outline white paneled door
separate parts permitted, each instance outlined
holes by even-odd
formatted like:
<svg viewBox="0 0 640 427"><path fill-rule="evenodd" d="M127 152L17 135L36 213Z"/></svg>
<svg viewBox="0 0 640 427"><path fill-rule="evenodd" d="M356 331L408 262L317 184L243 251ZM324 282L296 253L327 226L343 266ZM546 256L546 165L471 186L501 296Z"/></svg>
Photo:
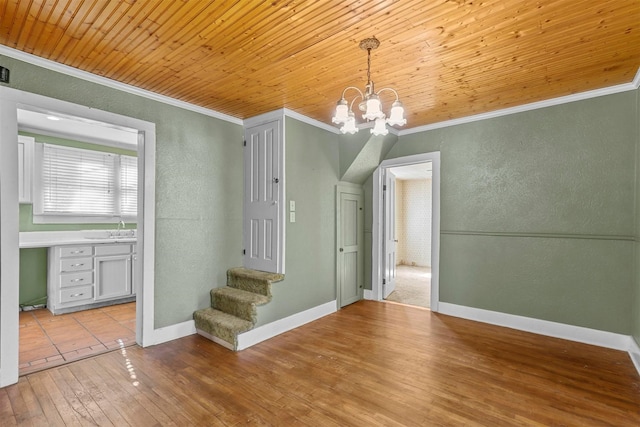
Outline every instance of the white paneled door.
<svg viewBox="0 0 640 427"><path fill-rule="evenodd" d="M244 152L244 266L251 269L282 273L281 211L280 206L282 195L282 168L283 144L279 120L247 128L245 134L246 145Z"/></svg>
<svg viewBox="0 0 640 427"><path fill-rule="evenodd" d="M383 290L383 298L385 298L395 289L396 267L396 252L397 240L395 228L396 214L395 210L396 182L395 175L387 169L385 173L383 192L384 206L384 246L385 250L384 265Z"/></svg>
<svg viewBox="0 0 640 427"><path fill-rule="evenodd" d="M337 233L338 237L337 268L337 281L339 306L343 307L362 299L364 283L364 249L363 234L364 230L363 193L361 188L352 188L339 185L337 189Z"/></svg>

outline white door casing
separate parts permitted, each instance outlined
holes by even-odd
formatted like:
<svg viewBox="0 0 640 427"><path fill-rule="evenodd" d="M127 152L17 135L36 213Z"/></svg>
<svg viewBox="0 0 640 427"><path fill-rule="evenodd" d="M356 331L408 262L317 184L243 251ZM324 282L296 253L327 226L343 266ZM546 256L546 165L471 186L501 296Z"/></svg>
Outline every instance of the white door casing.
<svg viewBox="0 0 640 427"><path fill-rule="evenodd" d="M339 308L358 301L363 298L364 278L364 213L363 209L364 193L361 187L343 185L339 184L336 189L337 256L336 262L337 274L337 292Z"/></svg>
<svg viewBox="0 0 640 427"><path fill-rule="evenodd" d="M138 255L140 259L140 269L136 270L137 280L141 284L136 306L136 341L144 347L169 340L167 328L155 329L154 324L155 188L155 124L137 119L2 86L0 90L0 192L0 308L0 388L18 381L18 348L19 344L18 325L19 240L18 199L18 157L16 139L18 128L17 109L32 109L36 111L50 111L75 117L80 117L138 130L138 188L140 196L138 203Z"/></svg>
<svg viewBox="0 0 640 427"><path fill-rule="evenodd" d="M249 127L245 131L244 164L244 199L243 218L244 254L244 267L252 269L271 272L284 273L283 234L283 196L284 192L283 169L284 156L283 145L282 120L275 120Z"/></svg>
<svg viewBox="0 0 640 427"><path fill-rule="evenodd" d="M372 245L371 292L368 298L379 301L383 299L384 258L385 254L384 243L384 205L382 193L384 182L384 173L388 168L432 162L432 218L431 263L432 267L431 288L431 298L430 309L436 313L439 309L439 259L440 237L440 151L432 152L385 160L380 165L373 173L373 192L372 196L373 212Z"/></svg>
<svg viewBox="0 0 640 427"><path fill-rule="evenodd" d="M396 230L396 214L395 209L396 199L396 182L395 175L389 170L384 170L385 174L383 190L384 208L384 225L383 229L385 245L383 288L383 298L387 298L395 288L396 268L396 249L397 245Z"/></svg>

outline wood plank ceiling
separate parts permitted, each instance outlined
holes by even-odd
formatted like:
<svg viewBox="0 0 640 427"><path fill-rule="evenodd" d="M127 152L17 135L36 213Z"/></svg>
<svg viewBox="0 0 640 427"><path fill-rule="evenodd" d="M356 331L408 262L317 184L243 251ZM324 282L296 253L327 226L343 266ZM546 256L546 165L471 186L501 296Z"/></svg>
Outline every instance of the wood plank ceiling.
<svg viewBox="0 0 640 427"><path fill-rule="evenodd" d="M408 128L633 81L640 64L640 0L372 0L316 1L276 0L267 1L85 0L3 0L0 4L0 44L131 85L243 119L284 107L329 124L335 104L345 86L365 87L367 54L358 47L360 40L376 35L382 46L372 52L372 77L377 89L388 86L397 89L407 111Z"/></svg>

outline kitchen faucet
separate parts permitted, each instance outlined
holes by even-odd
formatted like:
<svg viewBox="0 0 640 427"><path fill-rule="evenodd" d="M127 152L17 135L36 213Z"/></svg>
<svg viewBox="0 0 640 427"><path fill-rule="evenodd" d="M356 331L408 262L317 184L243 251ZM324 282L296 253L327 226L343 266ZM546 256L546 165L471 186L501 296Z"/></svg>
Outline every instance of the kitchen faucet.
<svg viewBox="0 0 640 427"><path fill-rule="evenodd" d="M122 218L121 217L117 225L117 232L116 230L117 236L120 236L120 230L122 229L124 230L126 226L126 225Z"/></svg>

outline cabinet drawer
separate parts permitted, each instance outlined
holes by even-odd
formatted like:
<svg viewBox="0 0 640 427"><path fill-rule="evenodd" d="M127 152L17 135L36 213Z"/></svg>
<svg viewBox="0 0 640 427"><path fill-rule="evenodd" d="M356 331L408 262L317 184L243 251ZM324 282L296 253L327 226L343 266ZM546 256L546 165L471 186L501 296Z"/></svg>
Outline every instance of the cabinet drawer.
<svg viewBox="0 0 640 427"><path fill-rule="evenodd" d="M66 287L84 285L93 285L93 270L90 271L74 273L60 274L60 287Z"/></svg>
<svg viewBox="0 0 640 427"><path fill-rule="evenodd" d="M125 244L107 244L103 245L97 245L95 249L95 256L110 255L122 255L131 253L131 245Z"/></svg>
<svg viewBox="0 0 640 427"><path fill-rule="evenodd" d="M93 270L93 257L87 257L85 258L79 258L61 259L60 264L60 272L73 272L78 271Z"/></svg>
<svg viewBox="0 0 640 427"><path fill-rule="evenodd" d="M60 247L60 257L69 257L90 256L93 254L93 250L92 246L70 247Z"/></svg>
<svg viewBox="0 0 640 427"><path fill-rule="evenodd" d="M69 303L78 301L89 300L93 299L93 285L84 285L71 288L63 289L60 292L60 303Z"/></svg>

